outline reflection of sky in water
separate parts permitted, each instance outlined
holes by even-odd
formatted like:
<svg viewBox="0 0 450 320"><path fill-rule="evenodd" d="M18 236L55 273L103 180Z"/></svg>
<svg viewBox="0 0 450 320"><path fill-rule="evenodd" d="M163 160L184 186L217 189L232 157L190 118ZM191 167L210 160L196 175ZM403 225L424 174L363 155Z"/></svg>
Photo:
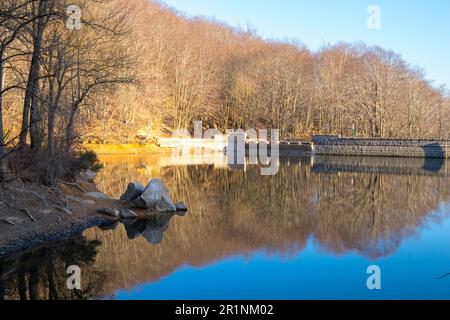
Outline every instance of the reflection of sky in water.
<svg viewBox="0 0 450 320"><path fill-rule="evenodd" d="M450 272L450 251L448 247L450 239L450 218L437 224L430 221L417 231L418 236L405 238L397 251L390 256L373 261L353 253L348 253L340 256L321 251L311 238L303 251L292 257L281 256L258 251L249 257L239 256L232 257L201 267L184 266L156 282L143 284L129 291L119 290L116 294L116 299L353 299L450 299L450 277L440 280L435 278ZM367 275L366 268L374 263L382 268L382 291L369 291L366 286Z"/></svg>

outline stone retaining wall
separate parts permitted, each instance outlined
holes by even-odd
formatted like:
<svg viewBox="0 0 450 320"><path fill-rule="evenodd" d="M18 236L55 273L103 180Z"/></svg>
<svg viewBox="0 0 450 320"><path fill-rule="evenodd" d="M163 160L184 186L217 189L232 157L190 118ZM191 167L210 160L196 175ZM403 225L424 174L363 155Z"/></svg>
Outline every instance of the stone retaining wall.
<svg viewBox="0 0 450 320"><path fill-rule="evenodd" d="M442 158L450 158L450 149L447 151L450 146L450 140L413 139L376 139L354 138L341 138L337 136L314 136L312 140L313 142L313 153L319 155L336 155L359 156L375 156L398 157Z"/></svg>

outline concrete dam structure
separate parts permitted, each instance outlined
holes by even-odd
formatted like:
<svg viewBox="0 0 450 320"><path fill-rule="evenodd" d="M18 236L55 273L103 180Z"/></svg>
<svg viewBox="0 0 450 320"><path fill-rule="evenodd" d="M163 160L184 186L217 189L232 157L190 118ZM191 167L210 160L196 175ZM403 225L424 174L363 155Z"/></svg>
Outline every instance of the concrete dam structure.
<svg viewBox="0 0 450 320"><path fill-rule="evenodd" d="M446 159L450 157L450 140L414 139L389 139L367 138L344 138L337 136L314 136L312 139L312 151L314 155L358 156L393 157L426 158Z"/></svg>

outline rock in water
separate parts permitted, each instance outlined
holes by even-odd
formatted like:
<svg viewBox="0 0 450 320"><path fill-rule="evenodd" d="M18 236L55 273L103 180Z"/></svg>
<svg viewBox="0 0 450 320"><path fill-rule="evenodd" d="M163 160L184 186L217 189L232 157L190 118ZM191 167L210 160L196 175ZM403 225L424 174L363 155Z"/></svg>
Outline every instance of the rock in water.
<svg viewBox="0 0 450 320"><path fill-rule="evenodd" d="M143 194L134 201L134 205L138 208L145 209L154 209L156 205L160 203L163 198L164 200L164 206L167 206L171 212L177 211L173 202L169 196L166 188L162 182L158 179L152 179L148 185L145 189Z"/></svg>
<svg viewBox="0 0 450 320"><path fill-rule="evenodd" d="M137 217L137 214L132 211L128 209L121 209L120 212L120 217L123 219L132 219Z"/></svg>
<svg viewBox="0 0 450 320"><path fill-rule="evenodd" d="M134 200L143 194L145 189L144 185L139 183L134 182L129 184L126 191L119 199L123 202L129 202Z"/></svg>
<svg viewBox="0 0 450 320"><path fill-rule="evenodd" d="M184 212L188 211L187 207L186 206L183 202L180 202L175 204L176 208L176 211Z"/></svg>
<svg viewBox="0 0 450 320"><path fill-rule="evenodd" d="M138 237L145 231L147 224L147 222L143 220L140 220L130 224L125 224L125 228L129 239L132 240Z"/></svg>
<svg viewBox="0 0 450 320"><path fill-rule="evenodd" d="M178 209L172 205L163 197L162 197L160 201L155 205L155 209L160 213L165 213L174 212Z"/></svg>
<svg viewBox="0 0 450 320"><path fill-rule="evenodd" d="M85 196L97 199L104 200L110 200L111 198L105 194L101 192L89 192L84 194Z"/></svg>

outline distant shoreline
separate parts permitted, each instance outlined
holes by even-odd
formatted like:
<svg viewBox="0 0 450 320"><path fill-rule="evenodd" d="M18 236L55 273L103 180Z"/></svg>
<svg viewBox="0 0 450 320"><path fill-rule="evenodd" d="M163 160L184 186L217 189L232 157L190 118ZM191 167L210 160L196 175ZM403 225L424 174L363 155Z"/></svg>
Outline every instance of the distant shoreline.
<svg viewBox="0 0 450 320"><path fill-rule="evenodd" d="M148 154L167 154L173 151L169 149L162 148L154 144L140 144L134 143L136 144L83 144L82 147L88 150L94 151L98 155L125 155Z"/></svg>

